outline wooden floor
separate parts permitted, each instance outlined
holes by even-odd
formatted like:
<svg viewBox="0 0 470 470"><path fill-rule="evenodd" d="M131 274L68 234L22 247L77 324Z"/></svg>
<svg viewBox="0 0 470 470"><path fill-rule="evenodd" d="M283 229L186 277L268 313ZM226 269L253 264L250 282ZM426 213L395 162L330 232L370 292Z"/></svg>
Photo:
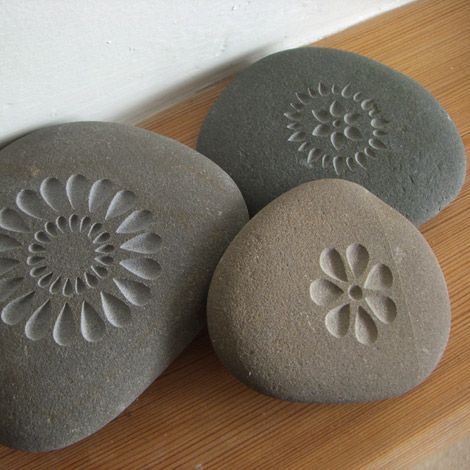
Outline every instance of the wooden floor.
<svg viewBox="0 0 470 470"><path fill-rule="evenodd" d="M206 335L202 335L126 412L102 430L82 442L63 450L40 455L23 453L0 447L0 468L127 468L250 469L297 469L408 468L436 455L445 454L470 436L470 184L467 183L459 198L436 218L421 228L436 254L447 278L453 309L453 327L448 349L436 372L420 387L403 397L377 403L341 406L292 404L265 397L246 388L228 374L215 357ZM318 45L340 48L360 53L384 63L416 79L437 97L457 124L469 154L470 140L470 0L435 0L417 2L320 41ZM158 115L143 126L194 146L199 127L210 105L226 84L226 81L206 90L196 97Z"/></svg>

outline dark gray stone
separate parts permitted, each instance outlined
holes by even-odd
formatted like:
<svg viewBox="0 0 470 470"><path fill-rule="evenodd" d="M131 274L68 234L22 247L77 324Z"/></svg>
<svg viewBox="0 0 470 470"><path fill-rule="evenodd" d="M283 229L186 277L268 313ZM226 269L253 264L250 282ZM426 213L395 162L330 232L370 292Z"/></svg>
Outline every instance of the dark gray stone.
<svg viewBox="0 0 470 470"><path fill-rule="evenodd" d="M77 441L96 431L119 414L148 387L195 336L205 321L202 313L211 274L228 243L247 220L247 210L240 193L233 181L211 161L182 144L151 132L125 125L93 122L68 124L43 129L18 140L0 152L0 358L0 443L16 448L37 451L60 448Z"/></svg>
<svg viewBox="0 0 470 470"><path fill-rule="evenodd" d="M304 184L282 195L257 214L239 233L224 254L214 274L208 296L208 327L215 351L229 370L244 383L264 393L290 401L341 403L384 399L404 393L422 382L434 369L445 348L450 328L450 309L445 280L435 257L426 241L412 223L359 185L341 179L329 179Z"/></svg>
<svg viewBox="0 0 470 470"><path fill-rule="evenodd" d="M455 198L463 183L466 166L464 148L457 130L448 115L428 92L411 79L381 64L358 55L338 50L319 48L300 48L271 55L258 62L237 76L216 101L202 127L197 148L227 171L239 186L246 200L250 213L254 214L277 196L301 183L317 179L339 177L362 185L417 224L421 224L434 216Z"/></svg>

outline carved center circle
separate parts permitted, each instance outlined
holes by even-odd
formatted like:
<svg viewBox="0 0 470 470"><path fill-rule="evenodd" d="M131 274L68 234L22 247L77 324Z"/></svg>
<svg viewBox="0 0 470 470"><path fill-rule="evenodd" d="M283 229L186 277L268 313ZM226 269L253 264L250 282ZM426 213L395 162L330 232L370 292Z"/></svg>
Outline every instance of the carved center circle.
<svg viewBox="0 0 470 470"><path fill-rule="evenodd" d="M349 297L354 300L361 300L363 296L363 292L360 286L356 285L351 285L348 291L348 293Z"/></svg>
<svg viewBox="0 0 470 470"><path fill-rule="evenodd" d="M114 264L113 254L115 247L108 243L111 237L110 233L103 229L103 224L99 222L93 222L89 216L81 217L73 213L70 217L59 216L53 221L45 222L45 230L40 230L34 234L34 238L28 248L29 254L27 264L32 267L29 272L30 276L36 279L36 283L40 288L48 289L51 294L61 294L67 297L81 294L87 288L96 288L100 280L108 276L110 267Z"/></svg>
<svg viewBox="0 0 470 470"><path fill-rule="evenodd" d="M53 239L46 249L46 264L54 274L70 277L78 277L83 276L84 272L92 266L95 255L93 244L86 235L79 233L66 232L58 234L57 238Z"/></svg>

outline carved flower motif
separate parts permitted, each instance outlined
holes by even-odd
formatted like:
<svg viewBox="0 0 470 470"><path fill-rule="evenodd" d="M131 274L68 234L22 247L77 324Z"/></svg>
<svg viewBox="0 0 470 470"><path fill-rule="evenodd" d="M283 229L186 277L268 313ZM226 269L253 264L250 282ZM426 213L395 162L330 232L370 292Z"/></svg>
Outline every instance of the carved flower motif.
<svg viewBox="0 0 470 470"><path fill-rule="evenodd" d="M27 318L23 331L30 340L40 340L51 330L54 341L63 346L70 344L79 332L86 341L93 342L100 340L106 332L106 322L115 327L123 327L131 321L131 308L145 305L151 299L151 290L147 283L157 278L161 270L160 266L151 256L160 249L161 238L152 232L153 216L150 211L135 209L136 195L129 190L116 190L111 180L103 179L90 183L83 175L71 175L64 184L57 179L50 177L43 180L37 190L23 189L16 194L16 208L5 207L0 210L0 289L1 320L8 325L15 325Z"/></svg>
<svg viewBox="0 0 470 470"><path fill-rule="evenodd" d="M343 258L335 248L324 249L320 256L319 262L323 271L328 277L313 281L310 286L310 296L315 304L329 309L325 317L325 325L329 333L338 338L345 336L349 330L353 329L355 337L361 344L368 345L376 341L378 336L377 321L386 324L392 323L395 319L397 312L396 305L389 295L393 282L393 276L390 268L381 263L374 264L369 270L369 254L365 247L359 244L352 244L346 250L347 263L344 263Z"/></svg>
<svg viewBox="0 0 470 470"><path fill-rule="evenodd" d="M364 138L359 128L353 126L357 123L359 115L351 112L347 112L342 104L338 101L334 100L328 109L312 110L314 116L321 124L316 125L312 133L314 136L329 137L336 150L339 150L344 147L346 143L346 139L353 141L359 141Z"/></svg>
<svg viewBox="0 0 470 470"><path fill-rule="evenodd" d="M293 110L283 114L288 120L287 128L293 131L288 140L299 144L298 152L306 152L307 156L304 163L307 167L311 167L320 162L323 168L332 165L337 175L348 169L352 171L359 167L366 169L367 163L367 158L377 158L377 152L388 148L382 139L387 135L385 129L387 121L380 117L379 108L373 99L365 97L361 92L353 93L350 83L342 88L335 84L328 86L320 82L316 88L308 88L306 93L296 93L297 101L290 104Z"/></svg>

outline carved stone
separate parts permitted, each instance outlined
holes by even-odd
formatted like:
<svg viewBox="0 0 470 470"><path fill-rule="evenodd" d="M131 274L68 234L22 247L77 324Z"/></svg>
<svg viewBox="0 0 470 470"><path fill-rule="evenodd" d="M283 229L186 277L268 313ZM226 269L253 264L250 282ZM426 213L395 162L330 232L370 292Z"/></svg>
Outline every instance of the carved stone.
<svg viewBox="0 0 470 470"><path fill-rule="evenodd" d="M384 399L404 393L422 382L434 369L445 348L450 328L450 309L445 280L434 255L422 235L408 220L363 188L346 180L328 179L304 184L282 195L259 212L240 232L224 254L213 276L208 299L208 326L214 349L227 368L244 383L266 394L292 401L342 403Z"/></svg>
<svg viewBox="0 0 470 470"><path fill-rule="evenodd" d="M339 177L362 185L417 224L428 221L456 197L463 183L466 166L464 147L455 126L436 100L417 83L384 65L355 54L338 50L318 48L301 48L281 52L264 58L238 75L216 101L202 127L197 148L227 171L240 187L252 215L280 194L301 183L317 179Z"/></svg>
<svg viewBox="0 0 470 470"><path fill-rule="evenodd" d="M64 447L96 431L120 413L143 392L197 334L204 322L202 311L211 274L224 249L247 219L246 205L233 181L212 162L184 145L150 132L125 125L95 122L68 124L43 129L16 141L0 152L0 423L0 443L25 450L42 451Z"/></svg>

